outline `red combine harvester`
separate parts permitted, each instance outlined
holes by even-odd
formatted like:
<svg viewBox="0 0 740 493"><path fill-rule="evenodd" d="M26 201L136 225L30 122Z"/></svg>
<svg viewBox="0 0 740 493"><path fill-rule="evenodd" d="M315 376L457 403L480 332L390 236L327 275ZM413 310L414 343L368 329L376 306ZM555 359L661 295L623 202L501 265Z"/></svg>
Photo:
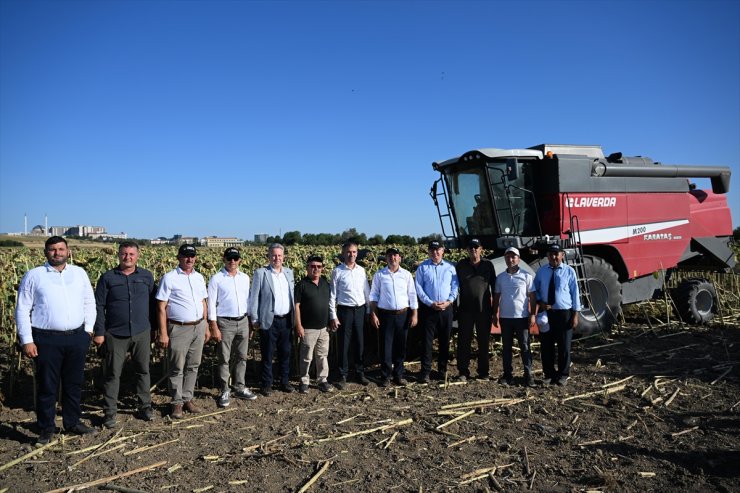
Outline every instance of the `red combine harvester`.
<svg viewBox="0 0 740 493"><path fill-rule="evenodd" d="M502 256L505 249L513 245L520 250L523 267L535 271L546 262L545 245L557 242L565 249L567 262L578 272L584 307L577 332L583 334L611 328L622 305L652 298L662 292L666 280L676 269L685 268L728 272L736 264L731 247L732 220L725 196L729 189L731 170L725 167L663 165L644 157L624 157L618 152L605 157L600 146L542 144L526 149L478 149L432 165L442 175L433 185L430 193L437 207L444 236L451 247L462 247L471 237L479 238L485 248L493 251L492 258L498 274L506 268ZM707 323L717 310L716 293L712 284L704 279L689 279L682 282L673 294L684 322ZM699 190L685 178L710 178L712 190Z"/></svg>

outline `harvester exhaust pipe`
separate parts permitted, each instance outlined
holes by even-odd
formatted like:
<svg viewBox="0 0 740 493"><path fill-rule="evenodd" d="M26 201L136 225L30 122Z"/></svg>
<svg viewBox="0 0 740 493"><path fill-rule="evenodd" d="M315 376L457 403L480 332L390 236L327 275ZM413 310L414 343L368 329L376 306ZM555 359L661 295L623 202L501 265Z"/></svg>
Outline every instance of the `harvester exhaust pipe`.
<svg viewBox="0 0 740 493"><path fill-rule="evenodd" d="M638 166L609 163L599 160L592 164L592 176L627 177L665 177L710 178L713 192L717 194L724 194L729 191L731 172L729 167L715 166L711 167L682 165L665 165L659 164Z"/></svg>

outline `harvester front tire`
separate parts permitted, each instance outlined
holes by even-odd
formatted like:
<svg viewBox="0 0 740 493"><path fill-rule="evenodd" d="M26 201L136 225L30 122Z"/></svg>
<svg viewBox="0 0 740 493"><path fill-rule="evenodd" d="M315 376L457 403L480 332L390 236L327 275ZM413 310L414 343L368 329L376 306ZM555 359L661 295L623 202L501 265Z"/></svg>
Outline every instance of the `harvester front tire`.
<svg viewBox="0 0 740 493"><path fill-rule="evenodd" d="M718 302L716 290L712 283L704 279L694 278L683 280L673 292L674 301L678 310L681 319L686 323L694 325L700 325L705 324L712 320L717 311Z"/></svg>
<svg viewBox="0 0 740 493"><path fill-rule="evenodd" d="M583 306L575 332L581 335L588 335L601 331L609 332L621 308L621 286L617 274L611 265L602 258L589 255L584 255L583 259L585 275L589 286L590 294L589 304Z"/></svg>

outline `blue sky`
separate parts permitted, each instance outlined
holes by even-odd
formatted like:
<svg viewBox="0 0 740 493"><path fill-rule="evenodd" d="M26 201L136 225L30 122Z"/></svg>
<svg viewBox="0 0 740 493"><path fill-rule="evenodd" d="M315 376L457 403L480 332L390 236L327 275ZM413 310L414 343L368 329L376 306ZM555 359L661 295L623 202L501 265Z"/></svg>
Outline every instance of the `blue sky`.
<svg viewBox="0 0 740 493"><path fill-rule="evenodd" d="M252 237L255 233L340 232L352 227L369 235L397 233L418 236L440 231L437 213L427 193L436 176L430 164L481 147L519 148L544 143L601 144L605 151L648 156L663 163L728 165L733 168L730 202L735 226L740 225L740 1L358 1L0 1L0 6L0 232L23 231L23 213L28 213L30 229L48 214L50 225L90 224L142 238L176 235Z"/></svg>

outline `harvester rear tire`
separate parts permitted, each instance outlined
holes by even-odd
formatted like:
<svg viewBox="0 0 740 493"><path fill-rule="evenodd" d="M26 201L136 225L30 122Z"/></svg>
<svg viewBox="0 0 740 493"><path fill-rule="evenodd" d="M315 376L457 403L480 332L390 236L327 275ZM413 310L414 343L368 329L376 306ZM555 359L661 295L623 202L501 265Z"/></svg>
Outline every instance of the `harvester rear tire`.
<svg viewBox="0 0 740 493"><path fill-rule="evenodd" d="M686 323L694 325L702 325L710 322L717 312L718 302L716 290L712 283L706 279L696 278L690 278L682 281L677 288L674 289L672 294L681 319Z"/></svg>

